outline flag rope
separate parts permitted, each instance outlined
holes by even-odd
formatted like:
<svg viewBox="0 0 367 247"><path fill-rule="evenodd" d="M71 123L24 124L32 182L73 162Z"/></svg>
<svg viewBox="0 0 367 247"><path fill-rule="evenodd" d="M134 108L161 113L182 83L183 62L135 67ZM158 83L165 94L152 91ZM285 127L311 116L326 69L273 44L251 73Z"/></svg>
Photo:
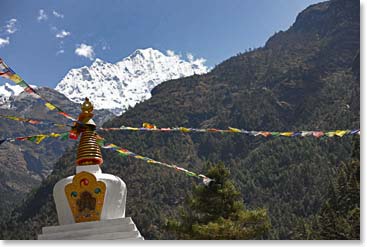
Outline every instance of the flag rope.
<svg viewBox="0 0 367 247"><path fill-rule="evenodd" d="M0 145L6 142L24 141L26 140L39 144L44 140L47 138L57 138L61 140L67 140L69 137L69 132L55 133L51 132L53 133L45 134L41 134L26 136L16 137L10 138L6 138L0 139Z"/></svg>
<svg viewBox="0 0 367 247"><path fill-rule="evenodd" d="M223 129L209 128L205 129L191 128L182 127L164 128L158 128L154 125L146 123L144 123L142 128L134 127L130 127L122 126L119 128L98 128L98 130L105 131L139 131L162 132L177 132L188 133L192 132L201 133L232 133L243 134L251 136L276 137L280 136L287 137L303 137L312 136L317 138L322 137L333 137L335 136L342 137L346 135L360 135L360 129L344 130L340 130L322 131L318 130L314 131L281 131L283 132L275 131L259 131L247 130L230 127L227 129Z"/></svg>
<svg viewBox="0 0 367 247"><path fill-rule="evenodd" d="M16 121L23 122L35 125L52 125L58 127L74 127L71 125L65 124L61 124L47 120L34 119L26 118L19 117L6 115L0 114L0 118L8 119L11 120Z"/></svg>
<svg viewBox="0 0 367 247"><path fill-rule="evenodd" d="M142 160L150 164L154 164L163 166L169 168L174 169L177 171L185 173L188 176L194 177L202 179L202 182L207 185L214 180L204 175L193 172L181 167L163 162L157 161L153 159L136 154L126 149L120 147L114 144L109 144L105 145L105 140L101 136L97 135L97 142L100 147L104 149L111 149L117 152L120 156L127 157L132 157L136 159ZM69 139L69 132L65 132L61 133L57 133L43 134L34 135L9 138L0 139L0 145L6 142L25 141L27 140L39 144L47 138L57 138L63 141Z"/></svg>
<svg viewBox="0 0 367 247"><path fill-rule="evenodd" d="M33 93L37 95L45 102L45 106L50 110L52 111L56 109L60 115L61 115L70 120L75 121L77 121L75 119L60 108L49 101L44 97L40 94L26 82L7 65L6 65L4 61L0 58L0 76L4 78L9 79L15 83L17 85L22 87L24 91L30 94Z"/></svg>
<svg viewBox="0 0 367 247"><path fill-rule="evenodd" d="M122 148L116 145L111 143L109 144L105 144L105 140L102 136L98 136L97 142L101 148L106 149L110 149L115 151L121 156L126 157L130 157L147 162L149 164L154 164L163 166L169 168L174 169L177 171L185 173L188 176L195 177L201 179L204 184L207 185L214 180L202 174L200 174L193 172L181 167L163 162L157 161L148 157L143 156L132 152L124 148Z"/></svg>
<svg viewBox="0 0 367 247"><path fill-rule="evenodd" d="M250 136L276 137L280 136L285 137L303 137L312 136L317 138L324 137L336 137L334 136L342 137L348 135L360 135L360 129L344 130L340 130L322 131L318 130L314 131L285 131L281 132L267 131L252 131L230 127L227 129L223 129L209 128L205 129L191 128L182 127L164 128L157 128L154 124L143 123L143 127L140 128L136 127L130 127L122 126L119 128L97 128L98 131L139 131L162 132L177 132L188 133L192 132L201 133L235 133L244 134ZM45 120L34 119L17 117L0 114L0 117L16 121L24 122L36 125L38 124L53 125L59 127L74 127L66 124L59 124L51 121ZM85 124L82 121L72 120L82 126Z"/></svg>

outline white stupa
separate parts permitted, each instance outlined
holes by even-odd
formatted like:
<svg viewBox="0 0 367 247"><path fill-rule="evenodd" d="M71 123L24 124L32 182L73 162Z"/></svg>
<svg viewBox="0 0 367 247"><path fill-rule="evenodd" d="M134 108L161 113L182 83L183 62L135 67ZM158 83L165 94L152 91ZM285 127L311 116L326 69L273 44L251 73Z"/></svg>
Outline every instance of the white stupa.
<svg viewBox="0 0 367 247"><path fill-rule="evenodd" d="M144 239L130 217L125 217L126 199L127 190L124 182L119 177L109 174L103 173L100 166L103 162L102 155L97 141L96 126L92 118L93 107L87 98L82 106L82 112L79 116L78 121L85 124L76 123L72 130L72 134L76 138L81 135L80 142L78 148L76 174L58 181L54 188L53 194L56 206L58 216L59 226L43 227L42 234L38 235L38 240L59 240L94 239L98 240L113 239L140 239Z"/></svg>

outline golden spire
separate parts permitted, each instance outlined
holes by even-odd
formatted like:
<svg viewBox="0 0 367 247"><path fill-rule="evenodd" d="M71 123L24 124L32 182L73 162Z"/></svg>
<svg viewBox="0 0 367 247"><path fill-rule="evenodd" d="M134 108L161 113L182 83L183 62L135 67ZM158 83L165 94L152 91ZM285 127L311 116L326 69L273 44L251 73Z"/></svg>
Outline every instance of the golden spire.
<svg viewBox="0 0 367 247"><path fill-rule="evenodd" d="M96 125L92 119L93 115L92 110L93 112L93 106L87 97L81 107L82 112L78 118L78 122L82 122L84 124L76 123L73 129L76 134L77 135L81 134L81 136L78 148L77 157L76 161L77 165L101 165L103 162L101 151L99 146L96 140L97 133L95 131Z"/></svg>

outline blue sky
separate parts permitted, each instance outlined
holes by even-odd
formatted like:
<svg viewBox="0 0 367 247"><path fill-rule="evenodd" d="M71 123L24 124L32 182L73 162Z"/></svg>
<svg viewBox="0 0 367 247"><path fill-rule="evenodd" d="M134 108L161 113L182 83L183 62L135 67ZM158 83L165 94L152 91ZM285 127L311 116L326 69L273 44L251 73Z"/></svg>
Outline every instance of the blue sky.
<svg viewBox="0 0 367 247"><path fill-rule="evenodd" d="M91 65L93 59L98 57L109 62L116 62L127 56L137 49L151 47L163 51L172 50L184 57L188 53L193 54L195 58L202 57L207 60L206 65L211 67L234 55L247 49L263 46L268 38L279 30L286 30L295 20L298 13L311 4L320 2L320 0L177 0L65 0L61 1L39 0L1 0L0 31L0 57L29 83L34 85L54 87L65 75L72 68ZM0 85L4 84L6 80L0 79Z"/></svg>

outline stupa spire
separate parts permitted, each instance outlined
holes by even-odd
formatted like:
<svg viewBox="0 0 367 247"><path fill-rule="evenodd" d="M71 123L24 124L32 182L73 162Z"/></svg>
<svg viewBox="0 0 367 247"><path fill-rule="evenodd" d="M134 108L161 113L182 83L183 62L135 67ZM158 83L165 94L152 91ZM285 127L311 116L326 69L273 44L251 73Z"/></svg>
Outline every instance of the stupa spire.
<svg viewBox="0 0 367 247"><path fill-rule="evenodd" d="M77 152L77 156L76 163L78 166L89 165L101 165L103 162L101 151L97 141L96 125L92 118L94 114L92 112L94 107L87 97L81 107L82 112L79 114L78 121L73 128L73 131L77 138L81 133L81 136Z"/></svg>

